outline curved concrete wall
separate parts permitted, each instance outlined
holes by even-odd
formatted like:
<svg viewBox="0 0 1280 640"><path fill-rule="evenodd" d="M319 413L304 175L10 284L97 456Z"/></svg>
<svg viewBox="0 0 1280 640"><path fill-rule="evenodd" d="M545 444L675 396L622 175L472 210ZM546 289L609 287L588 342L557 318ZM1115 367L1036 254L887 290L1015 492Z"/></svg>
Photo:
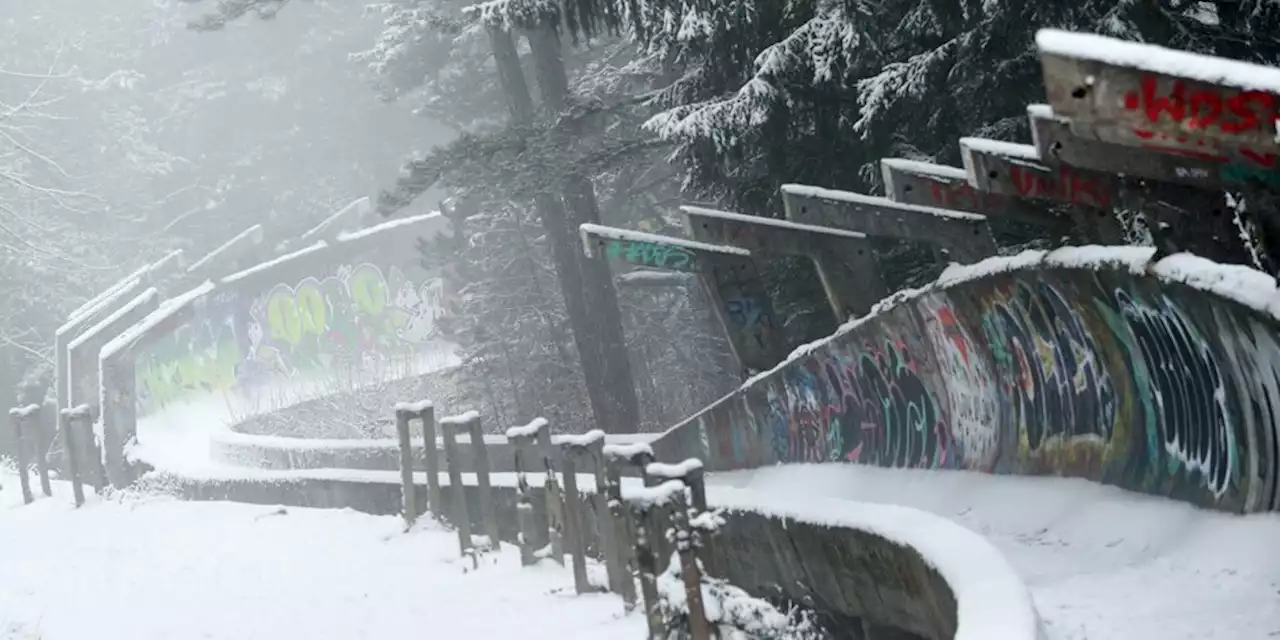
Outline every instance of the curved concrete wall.
<svg viewBox="0 0 1280 640"><path fill-rule="evenodd" d="M753 594L785 597L846 618L859 618L880 627L904 630L925 639L1028 640L1043 636L1043 628L1028 589L1005 558L981 536L948 520L910 508L831 499L797 500L720 488L708 495L711 505L724 508L726 524L713 539L708 552L725 579Z"/></svg>
<svg viewBox="0 0 1280 640"><path fill-rule="evenodd" d="M135 360L139 415L146 415L184 397L212 392L231 392L270 407L298 400L271 396L285 383L307 381L291 394L312 397L368 383L423 373L425 369L444 367L453 356L446 319L454 297L443 273L423 269L419 239L448 233L448 220L437 214L397 220L361 231L330 238L327 243L300 250L227 277L196 307L192 318L144 349Z"/></svg>
<svg viewBox="0 0 1280 640"><path fill-rule="evenodd" d="M1279 510L1277 431L1280 415L1280 325L1272 309L1280 309L1275 280L1258 272L1179 254L1150 265L1151 249L1086 247L992 259L971 267L952 268L934 286L893 296L865 318L847 324L831 337L797 351L791 358L665 434L654 445L660 459L702 456L711 470L743 469L779 462L843 461L897 467L956 468L996 473L1075 476L1231 511Z"/></svg>

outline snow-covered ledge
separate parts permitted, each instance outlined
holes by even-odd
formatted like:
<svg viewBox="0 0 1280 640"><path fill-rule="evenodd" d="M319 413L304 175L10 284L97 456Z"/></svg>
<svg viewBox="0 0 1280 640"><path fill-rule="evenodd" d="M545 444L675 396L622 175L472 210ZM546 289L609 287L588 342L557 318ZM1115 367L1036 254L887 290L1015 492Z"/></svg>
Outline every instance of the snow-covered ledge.
<svg viewBox="0 0 1280 640"><path fill-rule="evenodd" d="M808 579L781 581L776 585L795 600L810 593L827 603L843 597L850 608L848 613L931 637L945 636L957 640L1037 640L1045 637L1043 625L1029 590L1007 559L981 535L939 516L906 507L826 498L782 496L724 487L709 488L708 503L725 510L726 524L720 535L735 537L735 514L757 514L779 524L768 533L787 536ZM852 561L887 562L902 570L890 576L876 572L875 587L883 587L890 597L877 593L849 593L850 585L866 584L854 576L862 566L833 566L832 556ZM781 558L771 560L740 558L722 564L730 574L747 565L759 564L743 574L758 577L765 567L786 564ZM946 583L946 589L939 588L909 571L913 554ZM836 576L847 574L851 579L839 580L839 593L824 592L823 580L812 578L814 570ZM815 541L854 540L851 552L836 553ZM759 526L737 521L741 536L765 536ZM725 545L741 554L741 545ZM861 610L847 599L861 600ZM729 581L746 588L731 574ZM891 600L905 594L906 602ZM899 584L891 584L894 578L903 578Z"/></svg>

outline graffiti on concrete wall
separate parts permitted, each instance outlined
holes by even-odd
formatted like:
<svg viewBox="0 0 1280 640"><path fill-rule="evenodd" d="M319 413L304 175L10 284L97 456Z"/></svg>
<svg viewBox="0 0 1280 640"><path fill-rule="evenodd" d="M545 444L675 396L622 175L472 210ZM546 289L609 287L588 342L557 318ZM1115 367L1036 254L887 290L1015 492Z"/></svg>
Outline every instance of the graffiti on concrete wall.
<svg viewBox="0 0 1280 640"><path fill-rule="evenodd" d="M852 329L706 411L697 421L716 434L709 452L712 469L747 467L751 460L794 462L845 461L895 467L960 468L1005 473L1074 475L1142 491L1233 509L1259 504L1280 506L1277 477L1280 472L1280 341L1275 324L1212 295L1185 288L1177 291L1141 275L1079 271L1001 275L916 297Z"/></svg>
<svg viewBox="0 0 1280 640"><path fill-rule="evenodd" d="M611 239L605 248L605 257L610 260L621 260L634 265L670 269L680 271L696 271L698 266L694 253L686 248L655 242L633 240Z"/></svg>
<svg viewBox="0 0 1280 640"><path fill-rule="evenodd" d="M371 360L410 357L422 345L447 339L451 305L443 279L436 277L412 279L397 267L383 269L371 263L339 266L332 274L277 285L261 295L249 296L224 291L206 302L193 320L142 354L137 363L140 412L155 410L187 394L227 390L344 367L368 366Z"/></svg>

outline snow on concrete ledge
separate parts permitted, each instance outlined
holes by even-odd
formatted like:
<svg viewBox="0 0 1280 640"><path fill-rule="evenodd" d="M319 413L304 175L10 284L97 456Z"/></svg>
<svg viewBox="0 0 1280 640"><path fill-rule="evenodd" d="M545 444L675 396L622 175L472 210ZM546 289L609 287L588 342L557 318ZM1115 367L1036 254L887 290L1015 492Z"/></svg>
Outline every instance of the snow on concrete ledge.
<svg viewBox="0 0 1280 640"><path fill-rule="evenodd" d="M582 434L560 434L553 438L553 442L572 447L589 447L598 442L603 442L606 437L605 431L598 429L594 429Z"/></svg>
<svg viewBox="0 0 1280 640"><path fill-rule="evenodd" d="M34 414L40 410L41 406L37 404L30 404L23 407L17 407L9 409L9 415L14 418L25 418Z"/></svg>
<svg viewBox="0 0 1280 640"><path fill-rule="evenodd" d="M990 155L1037 162L1040 160L1037 148L1033 145L1024 144L974 137L961 137L958 143L962 149L970 149L976 152Z"/></svg>
<svg viewBox="0 0 1280 640"><path fill-rule="evenodd" d="M1044 637L1044 629L1028 589L1007 559L982 536L949 520L915 509L893 505L865 503L829 498L808 497L804 500L724 487L712 487L709 503L730 512L750 512L773 518L802 522L818 526L860 530L914 550L941 575L953 592L957 609L957 627L954 640L1035 640Z"/></svg>
<svg viewBox="0 0 1280 640"><path fill-rule="evenodd" d="M587 251L591 251L591 244L588 239L591 235L609 239L648 243L678 247L690 250L743 256L750 257L750 251L737 247L700 242L687 239L599 225L591 223L582 223L579 228L584 247Z"/></svg>
<svg viewBox="0 0 1280 640"><path fill-rule="evenodd" d="M397 413L403 412L414 413L420 413L434 407L433 402L429 400L421 400L416 402L397 402L393 407L393 411Z"/></svg>
<svg viewBox="0 0 1280 640"><path fill-rule="evenodd" d="M83 344L92 339L112 324L141 306L147 304L159 295L157 288L151 287L138 295L129 302L79 335L67 345L67 351L75 351Z"/></svg>
<svg viewBox="0 0 1280 640"><path fill-rule="evenodd" d="M119 352L130 347L156 326L181 309L212 291L216 285L207 279L204 283L181 295L162 302L159 308L149 314L140 321L124 331L105 345L99 352L99 361L105 361L110 359Z"/></svg>
<svg viewBox="0 0 1280 640"><path fill-rule="evenodd" d="M697 458L688 458L682 462L673 464L654 462L648 464L645 469L647 475L661 478L674 479L684 478L697 471L703 469L703 461Z"/></svg>
<svg viewBox="0 0 1280 640"><path fill-rule="evenodd" d="M798 197L866 205L873 207L884 207L947 219L979 222L988 219L984 215L926 206L905 204L881 197L800 184L783 184L779 190L785 195L792 195Z"/></svg>
<svg viewBox="0 0 1280 640"><path fill-rule="evenodd" d="M633 442L631 443L609 444L605 445L603 452L606 458L611 458L624 460L628 461L642 454L654 457L654 451L648 442Z"/></svg>
<svg viewBox="0 0 1280 640"><path fill-rule="evenodd" d="M281 264L321 250L329 245L323 241L319 241L312 245L259 264L236 273L224 277L221 282L228 284L233 283Z"/></svg>
<svg viewBox="0 0 1280 640"><path fill-rule="evenodd" d="M901 158L881 158L881 166L904 172L927 176L932 176L957 180L967 180L967 174L963 168Z"/></svg>
<svg viewBox="0 0 1280 640"><path fill-rule="evenodd" d="M480 420L480 415L478 411L473 410L460 414L441 418L438 423L442 426L452 426L456 427L467 426Z"/></svg>
<svg viewBox="0 0 1280 640"><path fill-rule="evenodd" d="M509 428L506 432L507 439L514 439L524 437L534 437L542 429L549 426L549 422L544 417L537 417L527 424L522 426L516 426Z"/></svg>
<svg viewBox="0 0 1280 640"><path fill-rule="evenodd" d="M1040 53L1074 59L1091 61L1235 88L1280 94L1280 69L1246 62L1170 49L1161 46L1131 42L1094 34L1078 33L1055 29L1040 29L1036 36L1036 44Z"/></svg>
<svg viewBox="0 0 1280 640"><path fill-rule="evenodd" d="M672 501L686 490L685 483L677 479L671 479L652 487L625 485L621 487L622 499L637 506L648 507L666 504Z"/></svg>
<svg viewBox="0 0 1280 640"><path fill-rule="evenodd" d="M337 235L337 241L344 243L349 242L388 231L394 229L426 223L433 223L428 225L424 232L432 232L434 237L443 235L448 236L452 234L448 218L437 211L425 214L397 219L356 231L342 232Z"/></svg>
<svg viewBox="0 0 1280 640"><path fill-rule="evenodd" d="M865 239L867 234L835 228L794 222L788 220L749 215L690 205L680 206L681 211L689 216L710 218L778 228L784 229L845 237L855 239Z"/></svg>

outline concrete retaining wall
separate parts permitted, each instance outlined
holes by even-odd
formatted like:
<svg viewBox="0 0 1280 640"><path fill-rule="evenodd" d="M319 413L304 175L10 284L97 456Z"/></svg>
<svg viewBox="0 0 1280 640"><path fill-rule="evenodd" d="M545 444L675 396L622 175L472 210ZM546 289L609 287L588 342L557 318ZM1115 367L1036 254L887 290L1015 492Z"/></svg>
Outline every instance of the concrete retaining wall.
<svg viewBox="0 0 1280 640"><path fill-rule="evenodd" d="M897 295L867 317L847 325L830 338L798 351L792 358L669 431L653 445L661 459L701 456L712 470L742 469L783 462L846 461L879 466L966 469L994 473L1074 476L1234 512L1279 509L1280 341L1275 280L1259 272L1180 255L1149 265L1150 249L1088 247L994 259L953 271L931 288Z"/></svg>
<svg viewBox="0 0 1280 640"><path fill-rule="evenodd" d="M710 504L726 508L726 523L711 545L712 559L724 578L758 597L784 597L840 619L857 620L879 631L874 637L916 637L933 639L1034 640L1040 632L1039 620L1024 586L997 552L975 534L941 518L906 508L835 501L788 501L786 505L771 504L770 499L742 491L711 488ZM329 477L329 472L289 477L193 478L166 472L151 472L136 483L138 489L168 493L192 500L226 500L267 505L352 509L378 515L398 514L400 506L400 485L354 474L349 478ZM493 488L503 541L517 541L516 490L499 479ZM479 526L478 487L464 487L474 525ZM444 482L441 495L447 513L456 497L456 489ZM588 528L597 526L592 501L584 500ZM425 508L426 482L418 483L419 509ZM584 491L595 490L588 476L579 476ZM544 513L536 526L545 529Z"/></svg>

